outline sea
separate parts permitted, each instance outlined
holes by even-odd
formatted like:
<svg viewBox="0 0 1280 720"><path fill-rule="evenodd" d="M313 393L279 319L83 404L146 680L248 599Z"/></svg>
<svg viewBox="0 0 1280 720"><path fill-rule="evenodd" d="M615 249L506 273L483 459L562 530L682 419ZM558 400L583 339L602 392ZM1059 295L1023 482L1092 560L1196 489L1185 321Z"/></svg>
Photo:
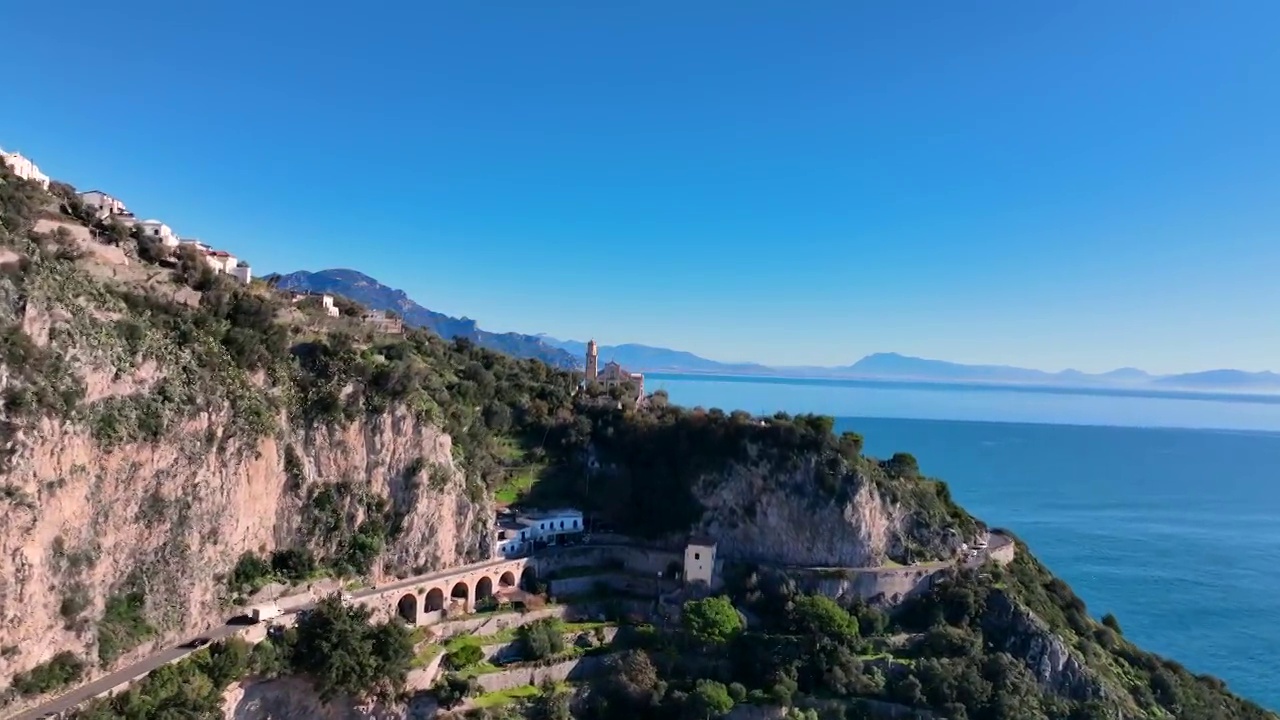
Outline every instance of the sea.
<svg viewBox="0 0 1280 720"><path fill-rule="evenodd" d="M924 473L947 481L957 502L992 526L1007 527L1025 540L1039 559L1070 584L1095 616L1114 612L1126 636L1144 648L1176 660L1194 672L1219 676L1236 692L1274 710L1280 710L1280 512L1280 397L1188 393L1116 392L970 385L646 374L647 390L665 389L675 404L756 412L813 412L837 417L836 429L862 433L868 455L886 457L899 450L915 454Z"/></svg>

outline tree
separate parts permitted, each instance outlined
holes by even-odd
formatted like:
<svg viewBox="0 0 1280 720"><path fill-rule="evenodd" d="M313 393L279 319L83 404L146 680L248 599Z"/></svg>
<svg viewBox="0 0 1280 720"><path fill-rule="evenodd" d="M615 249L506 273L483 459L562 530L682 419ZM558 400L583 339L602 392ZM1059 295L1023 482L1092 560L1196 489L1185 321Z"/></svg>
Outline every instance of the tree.
<svg viewBox="0 0 1280 720"><path fill-rule="evenodd" d="M805 634L842 645L848 645L857 639L859 635L858 623L850 614L828 597L815 595L805 595L794 599L789 619L792 631L798 634Z"/></svg>
<svg viewBox="0 0 1280 720"><path fill-rule="evenodd" d="M527 659L542 659L564 651L563 624L558 618L542 618L521 627L519 631L519 637Z"/></svg>
<svg viewBox="0 0 1280 720"><path fill-rule="evenodd" d="M899 478L910 479L916 479L919 475L919 468L917 459L910 453L903 452L893 453L893 456L887 461L882 462L882 467L890 476Z"/></svg>
<svg viewBox="0 0 1280 720"><path fill-rule="evenodd" d="M336 593L323 599L311 610L300 617L297 626L297 639L292 656L294 669L310 675L322 699L328 700L342 693L358 697L368 693L383 694L402 687L413 657L412 642L408 630L397 622L369 625L370 610L359 606L347 606Z"/></svg>
<svg viewBox="0 0 1280 720"><path fill-rule="evenodd" d="M466 698L477 693L479 688L477 681L470 677L465 678L455 675L448 675L437 683L433 689L433 693L442 708L451 709L462 703Z"/></svg>
<svg viewBox="0 0 1280 720"><path fill-rule="evenodd" d="M722 717L734 707L734 701L725 685L719 682L704 679L697 681L694 691L689 699L696 717L705 720Z"/></svg>
<svg viewBox="0 0 1280 720"><path fill-rule="evenodd" d="M1118 634L1123 635L1122 630L1117 618L1111 613L1106 613L1102 618L1101 622L1105 626L1109 628Z"/></svg>
<svg viewBox="0 0 1280 720"><path fill-rule="evenodd" d="M684 603L681 621L685 631L699 642L708 645L720 645L726 643L739 633L743 626L742 619L727 597L720 596L696 600L691 600Z"/></svg>
<svg viewBox="0 0 1280 720"><path fill-rule="evenodd" d="M456 670L461 670L476 664L480 662L485 656L481 647L477 645L468 643L460 646L446 655L445 660L446 665L451 669Z"/></svg>

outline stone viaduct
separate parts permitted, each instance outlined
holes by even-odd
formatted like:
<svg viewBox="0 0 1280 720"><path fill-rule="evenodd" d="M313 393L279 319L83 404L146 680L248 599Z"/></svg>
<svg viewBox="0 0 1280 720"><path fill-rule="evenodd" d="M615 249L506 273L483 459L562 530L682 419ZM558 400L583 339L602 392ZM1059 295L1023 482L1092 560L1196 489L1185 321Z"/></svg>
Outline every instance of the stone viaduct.
<svg viewBox="0 0 1280 720"><path fill-rule="evenodd" d="M429 625L448 617L473 612L478 602L491 597L509 597L524 589L529 589L533 581L560 568L602 566L609 562L620 562L636 572L646 574L669 573L670 568L683 558L676 552L619 544L585 545L548 549L527 557L489 560L386 583L350 593L351 603L367 606L377 620L399 616L411 625Z"/></svg>

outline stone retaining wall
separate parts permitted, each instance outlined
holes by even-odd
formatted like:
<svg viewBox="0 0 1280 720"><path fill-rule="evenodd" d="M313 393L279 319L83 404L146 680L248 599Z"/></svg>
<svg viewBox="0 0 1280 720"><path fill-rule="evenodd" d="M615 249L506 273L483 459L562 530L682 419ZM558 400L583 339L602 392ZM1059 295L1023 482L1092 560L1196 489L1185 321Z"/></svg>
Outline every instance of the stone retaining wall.
<svg viewBox="0 0 1280 720"><path fill-rule="evenodd" d="M478 676L477 681L483 692L488 693L529 685L537 686L548 679L558 682L563 681L582 681L599 674L606 667L605 662L608 656L587 656L545 666L527 666Z"/></svg>

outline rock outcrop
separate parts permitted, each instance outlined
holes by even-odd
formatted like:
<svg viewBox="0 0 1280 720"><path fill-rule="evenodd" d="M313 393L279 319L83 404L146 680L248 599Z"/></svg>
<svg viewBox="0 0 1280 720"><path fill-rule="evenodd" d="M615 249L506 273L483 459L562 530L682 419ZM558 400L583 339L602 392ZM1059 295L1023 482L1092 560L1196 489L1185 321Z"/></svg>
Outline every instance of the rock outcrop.
<svg viewBox="0 0 1280 720"><path fill-rule="evenodd" d="M981 619L984 637L994 644L994 649L1021 660L1031 672L1040 686L1060 696L1080 701L1088 701L1105 695L1102 684L1061 636L1053 632L1046 622L1002 592L993 592L988 596L986 609Z"/></svg>
<svg viewBox="0 0 1280 720"><path fill-rule="evenodd" d="M847 468L842 489L835 493L821 491L818 479L819 457L811 456L798 461L795 466L784 473L769 464L731 464L727 473L704 479L696 489L697 498L705 509L700 530L717 539L719 556L799 567L881 567L889 560L923 559L950 558L964 541L959 529L921 522L918 507L889 498L861 469Z"/></svg>

